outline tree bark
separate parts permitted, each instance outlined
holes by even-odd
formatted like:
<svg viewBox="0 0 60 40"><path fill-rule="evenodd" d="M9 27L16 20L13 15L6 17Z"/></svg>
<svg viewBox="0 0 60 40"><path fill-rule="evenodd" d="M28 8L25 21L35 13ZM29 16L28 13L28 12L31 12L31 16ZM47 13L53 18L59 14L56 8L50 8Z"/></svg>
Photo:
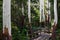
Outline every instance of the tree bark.
<svg viewBox="0 0 60 40"><path fill-rule="evenodd" d="M40 6L40 22L45 21L45 17L44 10L44 0L39 0Z"/></svg>
<svg viewBox="0 0 60 40"><path fill-rule="evenodd" d="M29 23L31 23L31 18L30 7L30 0L28 0L28 15Z"/></svg>
<svg viewBox="0 0 60 40"><path fill-rule="evenodd" d="M57 20L58 22L57 13L57 0L54 0L54 23L52 33L52 40L56 40L56 33L55 35L56 31L55 33L57 26Z"/></svg>
<svg viewBox="0 0 60 40"><path fill-rule="evenodd" d="M3 0L3 40L12 40L11 35L11 0ZM6 34L6 35L5 36L5 34Z"/></svg>

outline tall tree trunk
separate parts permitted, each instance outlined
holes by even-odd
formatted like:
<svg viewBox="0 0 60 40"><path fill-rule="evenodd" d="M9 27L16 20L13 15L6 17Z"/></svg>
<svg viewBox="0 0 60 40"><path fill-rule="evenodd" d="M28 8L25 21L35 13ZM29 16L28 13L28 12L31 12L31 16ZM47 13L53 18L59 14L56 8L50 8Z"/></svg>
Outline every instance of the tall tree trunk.
<svg viewBox="0 0 60 40"><path fill-rule="evenodd" d="M54 0L54 23L52 33L52 40L56 40L56 36L55 32L57 27L57 23L58 19L57 14L57 0Z"/></svg>
<svg viewBox="0 0 60 40"><path fill-rule="evenodd" d="M49 0L46 0L46 5L47 11L46 9L47 12L45 16L46 16L46 22L48 22L49 18L48 20L49 8Z"/></svg>
<svg viewBox="0 0 60 40"><path fill-rule="evenodd" d="M24 15L24 5L22 1L22 15Z"/></svg>
<svg viewBox="0 0 60 40"><path fill-rule="evenodd" d="M28 15L29 23L31 23L31 18L30 7L30 0L28 0Z"/></svg>
<svg viewBox="0 0 60 40"><path fill-rule="evenodd" d="M44 9L44 0L39 0L40 6L40 22L45 21Z"/></svg>
<svg viewBox="0 0 60 40"><path fill-rule="evenodd" d="M44 27L45 22L45 18L44 9L44 0L39 0L40 6L40 26L43 27Z"/></svg>
<svg viewBox="0 0 60 40"><path fill-rule="evenodd" d="M47 19L48 23L51 22L51 13L50 8L50 4L49 0L47 0Z"/></svg>
<svg viewBox="0 0 60 40"><path fill-rule="evenodd" d="M11 35L11 0L3 0L3 40L12 40Z"/></svg>
<svg viewBox="0 0 60 40"><path fill-rule="evenodd" d="M49 6L48 13L48 19L50 23L51 21L51 11L50 10L51 4L52 3L48 2L48 8Z"/></svg>
<svg viewBox="0 0 60 40"><path fill-rule="evenodd" d="M30 5L30 0L28 0L28 16L29 24L28 22L29 26L28 24L29 28L30 40L32 39L32 31L31 20L31 14L30 10L31 12L30 8L31 10Z"/></svg>

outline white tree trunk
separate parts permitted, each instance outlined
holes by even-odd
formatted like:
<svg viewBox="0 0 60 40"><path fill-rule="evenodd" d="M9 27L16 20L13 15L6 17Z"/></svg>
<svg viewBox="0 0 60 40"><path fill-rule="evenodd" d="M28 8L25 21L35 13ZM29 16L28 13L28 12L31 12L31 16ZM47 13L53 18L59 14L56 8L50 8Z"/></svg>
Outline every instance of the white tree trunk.
<svg viewBox="0 0 60 40"><path fill-rule="evenodd" d="M8 28L8 32L11 37L11 0L3 0L3 32L4 34L4 29L5 27Z"/></svg>
<svg viewBox="0 0 60 40"><path fill-rule="evenodd" d="M29 23L31 23L31 17L30 6L30 0L28 0L28 13Z"/></svg>
<svg viewBox="0 0 60 40"><path fill-rule="evenodd" d="M58 19L57 14L57 0L54 0L54 24L52 30L53 28L52 33L52 40L55 40L56 38L56 32L55 32L57 27L57 23Z"/></svg>
<svg viewBox="0 0 60 40"><path fill-rule="evenodd" d="M57 0L54 0L54 22L57 24L58 19L57 14Z"/></svg>
<svg viewBox="0 0 60 40"><path fill-rule="evenodd" d="M51 14L50 10L51 4L52 3L48 2L49 9L49 13L47 14Z"/></svg>
<svg viewBox="0 0 60 40"><path fill-rule="evenodd" d="M49 22L51 22L51 11L50 10L51 4L52 3L48 2L49 10L48 10Z"/></svg>
<svg viewBox="0 0 60 40"><path fill-rule="evenodd" d="M22 13L24 16L24 6L22 2Z"/></svg>
<svg viewBox="0 0 60 40"><path fill-rule="evenodd" d="M48 18L49 10L48 12L49 8L49 1L48 0L46 1L47 3L46 7L47 5L47 12L46 17L47 15L47 20L48 22Z"/></svg>
<svg viewBox="0 0 60 40"><path fill-rule="evenodd" d="M40 22L44 21L45 20L44 9L44 0L39 0L40 4Z"/></svg>

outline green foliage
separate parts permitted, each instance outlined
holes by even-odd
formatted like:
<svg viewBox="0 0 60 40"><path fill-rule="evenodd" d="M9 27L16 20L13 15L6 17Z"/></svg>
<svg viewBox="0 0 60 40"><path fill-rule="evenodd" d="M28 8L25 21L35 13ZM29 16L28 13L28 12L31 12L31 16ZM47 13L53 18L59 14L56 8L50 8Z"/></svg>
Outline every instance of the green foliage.
<svg viewBox="0 0 60 40"><path fill-rule="evenodd" d="M0 30L2 30L2 0L0 0Z"/></svg>
<svg viewBox="0 0 60 40"><path fill-rule="evenodd" d="M12 19L11 20L12 20L12 40L28 40L27 38L29 37L27 36L27 31L29 30L27 28L26 26L27 26L28 23L28 16L27 13L28 13L28 9L27 9L27 2L28 0L12 0L11 6L12 8L11 9L12 11L11 12ZM32 18L32 22L34 23L32 24L32 29L34 29L34 30L37 29L37 26L36 25L33 25L35 22L39 22L39 10L37 6L31 6L31 14L32 14L31 16L33 17L31 17ZM21 21L20 21L22 19L20 17L22 15L22 6L21 5L23 3L24 4L24 16L26 16L24 20L25 20L25 25L24 25L24 28L22 29L22 32L20 31L20 28L19 28L20 26L18 26L16 25L16 22L19 22L20 23ZM0 0L0 30L2 30L2 28L3 26L2 26L2 4L3 3L2 0ZM57 38L57 40L60 40L60 36L58 36L60 34L60 19L58 19L58 26L57 26L57 30L56 30L57 32L56 32L57 33L57 37L56 38ZM51 15L52 15L52 17L51 17L53 21L53 18L52 17L53 17L53 13L55 12L53 11L53 0L50 0L51 3ZM58 18L60 18L60 0L58 0ZM35 1L35 0L32 0L31 3L33 2L33 3L37 3L38 1L37 0ZM37 1L37 2L36 1ZM45 7L46 8L46 7Z"/></svg>

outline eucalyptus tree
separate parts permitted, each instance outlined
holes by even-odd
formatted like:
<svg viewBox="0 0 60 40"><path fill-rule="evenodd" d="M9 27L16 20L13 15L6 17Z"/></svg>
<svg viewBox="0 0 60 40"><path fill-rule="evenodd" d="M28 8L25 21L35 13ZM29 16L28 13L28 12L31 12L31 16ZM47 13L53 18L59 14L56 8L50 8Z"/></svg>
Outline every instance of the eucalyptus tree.
<svg viewBox="0 0 60 40"><path fill-rule="evenodd" d="M57 27L58 18L57 13L57 0L54 0L54 21L52 33L52 40L55 40L56 36L55 32Z"/></svg>
<svg viewBox="0 0 60 40"><path fill-rule="evenodd" d="M45 21L44 9L44 0L39 0L40 4L40 22Z"/></svg>
<svg viewBox="0 0 60 40"><path fill-rule="evenodd" d="M12 36L11 33L11 0L3 0L3 40L12 40L11 37Z"/></svg>

